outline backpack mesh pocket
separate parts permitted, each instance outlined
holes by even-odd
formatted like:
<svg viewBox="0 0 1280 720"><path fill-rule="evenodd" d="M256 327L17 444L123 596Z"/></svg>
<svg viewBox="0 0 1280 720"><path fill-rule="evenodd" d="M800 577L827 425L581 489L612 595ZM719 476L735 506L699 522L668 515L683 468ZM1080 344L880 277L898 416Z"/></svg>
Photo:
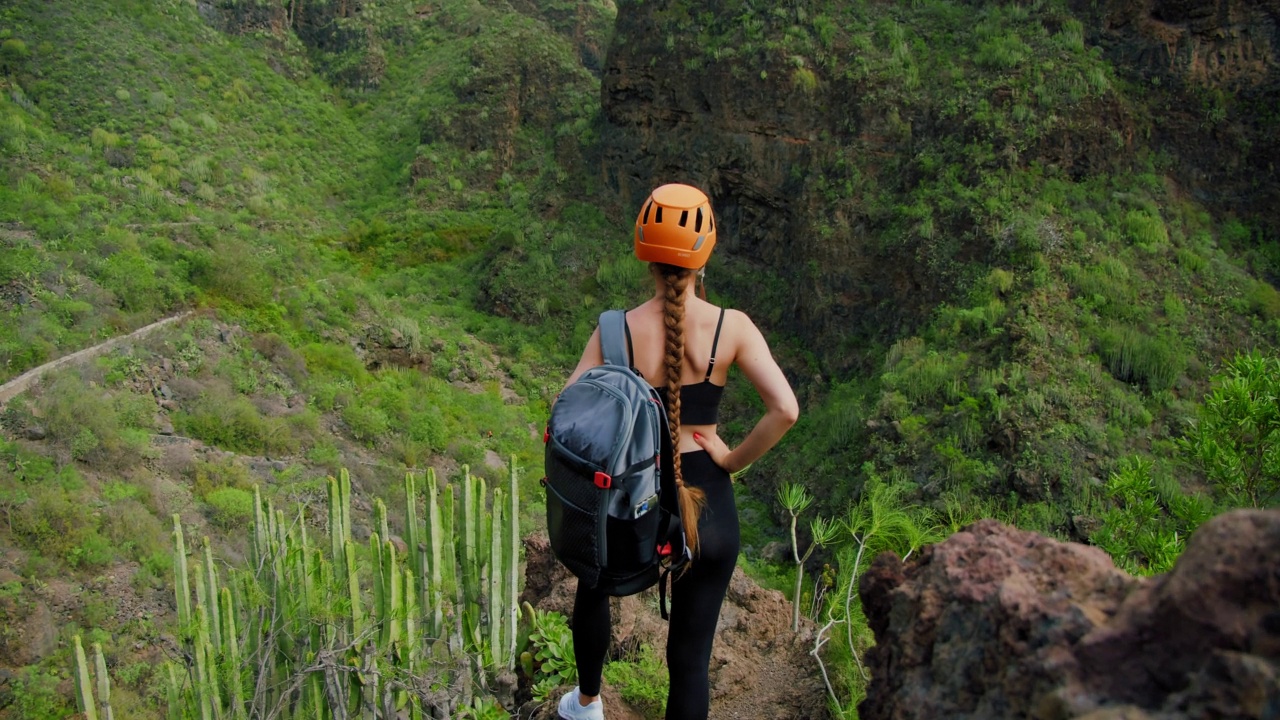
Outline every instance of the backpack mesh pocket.
<svg viewBox="0 0 1280 720"><path fill-rule="evenodd" d="M546 504L548 528L552 549L557 558L578 577L590 586L594 586L599 576L599 546L597 514L594 510L586 510L567 500L550 480L547 484ZM599 504L598 496L594 504Z"/></svg>

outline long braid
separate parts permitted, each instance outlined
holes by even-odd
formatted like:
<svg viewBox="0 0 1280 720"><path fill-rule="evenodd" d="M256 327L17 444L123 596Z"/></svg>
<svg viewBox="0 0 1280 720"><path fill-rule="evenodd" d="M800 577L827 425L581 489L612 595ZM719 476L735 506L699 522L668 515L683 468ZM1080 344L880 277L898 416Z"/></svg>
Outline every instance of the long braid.
<svg viewBox="0 0 1280 720"><path fill-rule="evenodd" d="M662 264L656 264L666 287L664 307L666 383L668 405L667 409L673 450L673 463L678 501L687 544L692 554L696 556L699 547L698 520L706 501L705 494L701 489L686 486L683 479L681 456L679 451L680 437L681 381L685 341L683 325L685 312L685 292L694 274L693 270Z"/></svg>

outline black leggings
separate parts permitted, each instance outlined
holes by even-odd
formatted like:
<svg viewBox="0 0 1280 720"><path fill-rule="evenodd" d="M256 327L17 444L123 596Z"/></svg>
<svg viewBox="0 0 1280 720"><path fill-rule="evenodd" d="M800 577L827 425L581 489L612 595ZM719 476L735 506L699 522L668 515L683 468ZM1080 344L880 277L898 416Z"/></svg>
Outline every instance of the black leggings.
<svg viewBox="0 0 1280 720"><path fill-rule="evenodd" d="M682 453L682 473L687 485L700 488L706 493L707 503L699 522L700 550L688 570L673 582L666 656L670 679L666 720L706 719L709 711L709 666L713 641L720 611L736 562L740 546L739 524L732 483L727 472L714 464L706 451ZM581 693L590 696L599 695L602 671L611 639L610 597L578 584L573 615L573 639Z"/></svg>

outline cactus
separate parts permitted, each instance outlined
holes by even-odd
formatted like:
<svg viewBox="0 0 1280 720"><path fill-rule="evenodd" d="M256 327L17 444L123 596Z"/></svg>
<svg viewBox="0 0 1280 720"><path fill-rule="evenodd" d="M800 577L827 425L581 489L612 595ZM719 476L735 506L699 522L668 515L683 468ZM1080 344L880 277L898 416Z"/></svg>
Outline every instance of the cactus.
<svg viewBox="0 0 1280 720"><path fill-rule="evenodd" d="M364 624L364 616L361 608L359 584L355 561L355 544L348 540L345 545L343 555L345 559L346 574L345 575L347 595L350 606L349 621L349 635L347 639L353 641L360 637Z"/></svg>
<svg viewBox="0 0 1280 720"><path fill-rule="evenodd" d="M183 702L182 685L179 680L173 662L165 663L168 681L166 691L167 707L169 720L179 720L187 716L185 712L185 706Z"/></svg>
<svg viewBox="0 0 1280 720"><path fill-rule="evenodd" d="M462 503L460 520L462 541L462 579L464 598L468 600L478 595L476 588L478 580L476 549L478 531L475 510L476 504L474 483L468 467L463 465L464 476L462 482Z"/></svg>
<svg viewBox="0 0 1280 720"><path fill-rule="evenodd" d="M189 633L191 624L190 590L188 580L185 546L180 517L177 513L173 517L174 528L173 533L175 545L174 553L175 583L175 592L177 607L179 630L185 637Z"/></svg>
<svg viewBox="0 0 1280 720"><path fill-rule="evenodd" d="M244 705L242 672L243 664L239 649L235 626L236 606L230 589L223 587L219 595L220 611L223 621L221 625L222 639L221 644L224 660L224 668L230 684L231 712L234 720L246 720L247 716Z"/></svg>
<svg viewBox="0 0 1280 720"><path fill-rule="evenodd" d="M505 578L506 620L509 631L507 635L507 653L509 658L508 667L513 670L517 646L517 629L519 622L519 568L520 546L518 473L514 455L510 459L509 488L509 516L505 525L507 553Z"/></svg>
<svg viewBox="0 0 1280 720"><path fill-rule="evenodd" d="M379 498L375 498L373 503L374 515L374 525L383 540L389 540L391 536L388 523L386 504Z"/></svg>
<svg viewBox="0 0 1280 720"><path fill-rule="evenodd" d="M431 636L438 639L444 635L443 603L444 596L443 591L443 556L444 532L440 509L438 484L433 470L428 468L428 503L427 507L428 519L429 560L430 576L426 584L428 588L429 602L432 612L430 627Z"/></svg>
<svg viewBox="0 0 1280 720"><path fill-rule="evenodd" d="M417 516L417 494L415 481L412 473L406 473L404 482L405 502L405 530L404 537L407 547L407 554L406 563L418 578L424 575L424 569L420 564L421 557L417 549L422 540L422 533Z"/></svg>
<svg viewBox="0 0 1280 720"><path fill-rule="evenodd" d="M192 591L180 518L174 520L175 585L189 667L167 665L170 717L176 720L245 720L252 716L331 719L448 716L451 707L470 706L488 671L517 664L518 630L518 501L514 466L507 482L488 493L484 479L464 471L460 496L453 485L441 485L432 471L425 473L425 507L419 515L417 478L405 475L407 558L393 544L386 505L375 501L365 588L361 587L358 546L350 540L350 479L345 473L328 481L329 543L311 547L303 508L289 517L264 500L256 487L251 546L252 568L219 572L207 541L197 557ZM79 647L76 694L87 699L90 716L109 720L105 666L98 672L98 703ZM411 679L436 678L458 690L443 706L423 707L428 699L413 692Z"/></svg>
<svg viewBox="0 0 1280 720"><path fill-rule="evenodd" d="M209 540L205 535L203 543L204 566L206 574L206 581L208 596L205 604L210 608L211 618L212 639L216 648L221 649L222 636L221 631L221 615L218 600L219 593L217 571L212 556Z"/></svg>
<svg viewBox="0 0 1280 720"><path fill-rule="evenodd" d="M110 683L104 656L100 642L93 645L95 660L95 671L98 689L98 700L101 720L114 720L113 713L110 703Z"/></svg>
<svg viewBox="0 0 1280 720"><path fill-rule="evenodd" d="M90 674L86 658L79 634L73 637L76 666L76 681L75 688L78 707L86 720L98 720L96 711Z"/></svg>
<svg viewBox="0 0 1280 720"><path fill-rule="evenodd" d="M488 601L488 631L489 665L496 666L505 660L504 645L505 594L502 589L505 574L502 570L504 566L502 561L504 544L502 531L504 510L503 498L504 492L500 487L494 490L491 539L489 551L490 563Z"/></svg>
<svg viewBox="0 0 1280 720"><path fill-rule="evenodd" d="M263 504L259 487L255 485L254 490L254 521L253 552L252 556L253 562L253 567L257 568L261 567L264 560L269 554L268 522L263 509Z"/></svg>
<svg viewBox="0 0 1280 720"><path fill-rule="evenodd" d="M209 665L209 661L207 629L207 616L203 607L197 606L196 611L197 619L193 653L195 661L195 687L197 698L197 703L201 720L213 720L215 713L214 709L216 697L216 674Z"/></svg>

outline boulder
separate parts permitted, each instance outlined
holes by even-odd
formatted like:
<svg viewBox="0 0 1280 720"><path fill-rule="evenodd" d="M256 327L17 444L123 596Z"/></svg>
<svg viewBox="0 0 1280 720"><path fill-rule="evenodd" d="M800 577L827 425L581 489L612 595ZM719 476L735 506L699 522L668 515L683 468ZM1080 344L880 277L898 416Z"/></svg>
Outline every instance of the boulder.
<svg viewBox="0 0 1280 720"><path fill-rule="evenodd" d="M1116 568L1101 549L1061 542L988 520L979 521L905 564L890 552L878 557L859 583L863 605L878 644L866 655L873 679L859 713L863 720L957 717L976 718L1134 718L1273 717L1280 706L1280 511L1237 511L1217 517L1198 529L1172 572L1153 578L1134 578Z"/></svg>

